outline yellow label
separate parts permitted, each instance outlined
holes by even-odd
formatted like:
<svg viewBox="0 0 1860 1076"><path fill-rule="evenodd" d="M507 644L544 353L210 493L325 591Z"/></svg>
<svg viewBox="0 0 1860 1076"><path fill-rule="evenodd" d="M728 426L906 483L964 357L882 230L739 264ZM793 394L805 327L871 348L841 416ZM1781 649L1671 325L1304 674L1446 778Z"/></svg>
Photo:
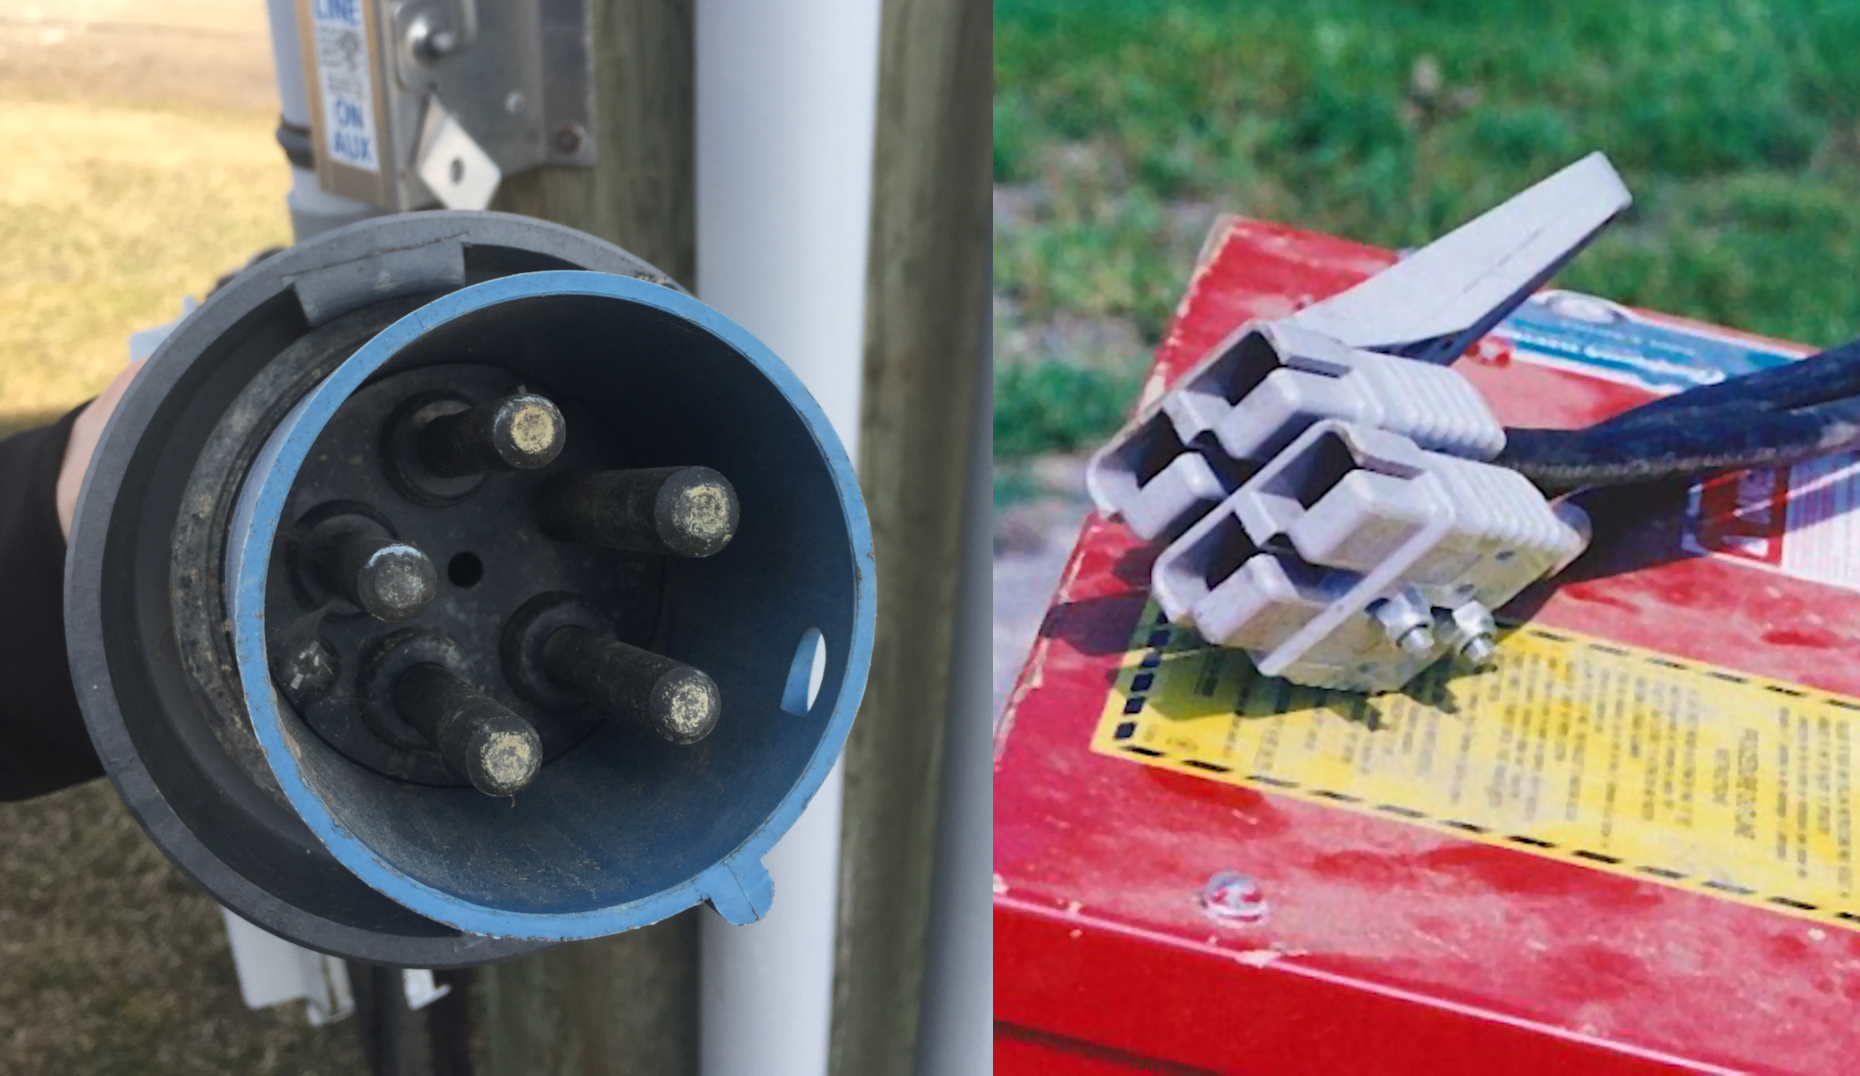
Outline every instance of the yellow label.
<svg viewBox="0 0 1860 1076"><path fill-rule="evenodd" d="M1091 745L1096 752L1223 782L1441 829L1458 836L1852 928L1860 928L1853 859L1856 751L1860 751L1860 701L1792 685L1736 674L1595 638L1527 626L1507 632L1491 671L1467 675L1438 664L1399 694L1368 697L1301 687L1259 675L1243 652L1207 646L1188 631L1170 629L1151 606L1126 654Z"/></svg>

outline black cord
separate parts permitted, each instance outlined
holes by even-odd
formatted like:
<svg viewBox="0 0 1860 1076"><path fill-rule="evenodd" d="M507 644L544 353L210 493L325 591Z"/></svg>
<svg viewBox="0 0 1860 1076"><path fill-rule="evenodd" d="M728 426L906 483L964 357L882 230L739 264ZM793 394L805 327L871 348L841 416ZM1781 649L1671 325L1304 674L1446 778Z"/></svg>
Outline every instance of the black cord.
<svg viewBox="0 0 1860 1076"><path fill-rule="evenodd" d="M1546 490L1566 490L1587 486L1616 485L1699 476L1725 470L1780 466L1860 445L1860 398L1845 398L1782 410L1768 410L1742 403L1734 394L1725 404L1706 407L1646 407L1607 423L1581 430L1507 429L1507 446L1494 462L1522 473ZM1771 403L1791 398L1792 389L1757 397ZM1657 402L1665 404L1694 394L1686 393Z"/></svg>
<svg viewBox="0 0 1860 1076"><path fill-rule="evenodd" d="M1693 477L1725 470L1783 465L1860 445L1860 340L1797 361L1659 399L1582 430L1508 429L1507 446L1496 462L1525 474L1545 490L1564 490L1593 485L1617 485Z"/></svg>

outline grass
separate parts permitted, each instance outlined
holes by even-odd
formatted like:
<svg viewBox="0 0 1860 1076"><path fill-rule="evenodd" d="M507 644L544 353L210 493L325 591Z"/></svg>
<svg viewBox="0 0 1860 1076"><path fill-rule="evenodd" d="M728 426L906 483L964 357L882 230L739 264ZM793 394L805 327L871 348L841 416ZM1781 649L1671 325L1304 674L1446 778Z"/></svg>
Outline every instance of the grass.
<svg viewBox="0 0 1860 1076"><path fill-rule="evenodd" d="M0 1072L15 1074L87 1073L102 1076L217 1076L228 1073L274 1076L365 1072L353 1024L347 1022L316 1030L306 1025L300 1002L251 1013L243 1007L219 908L148 840L107 782L96 781L24 803L0 804L0 1020Z"/></svg>
<svg viewBox="0 0 1860 1076"><path fill-rule="evenodd" d="M995 409L993 420L995 454L1016 457L1031 455L1052 444L1083 444L1109 425L1114 428L1120 419L1124 402L1136 394L1140 379L1115 372L1081 368L1057 362L997 366L994 378Z"/></svg>
<svg viewBox="0 0 1860 1076"><path fill-rule="evenodd" d="M285 173L271 132L277 120L267 113L154 109L96 102L12 98L0 110L0 144L9 148L0 178L0 300L0 427L14 427L57 414L98 391L126 362L128 333L176 318L183 294L204 296L215 280L261 248L289 242L289 223L283 200Z"/></svg>
<svg viewBox="0 0 1860 1076"><path fill-rule="evenodd" d="M1820 345L1860 336L1860 64L1860 6L1823 0L1532 4L1517 0L1320 0L1294 5L1232 4L1221 0L996 0L995 13L996 305L1025 336L1054 319L1110 319L1132 324L1146 345L1159 339L1185 282L1205 224L1216 209L1275 219L1391 247L1423 243L1593 148L1608 152L1636 195L1636 206L1573 264L1561 283L1631 303ZM1045 413L1019 394L1046 390L1047 381L997 378L997 455L1082 448L1114 426L1079 422L1003 434L1001 417ZM1080 416L1104 414L1112 379L1076 383L1070 405ZM997 357L1009 365L1078 365L1069 354L1037 351Z"/></svg>
<svg viewBox="0 0 1860 1076"><path fill-rule="evenodd" d="M202 296L218 277L261 247L289 240L283 197L287 175L272 136L276 112L67 100L10 91L0 94L0 252L0 433L48 420L99 390L125 364L129 332L173 319L186 292ZM185 1076L227 1073L271 1074L354 1073L366 1070L353 1023L309 1028L300 1003L249 1013L241 1000L218 906L166 859L137 826L107 782L98 781L25 803L0 804L0 1074L79 1073Z"/></svg>

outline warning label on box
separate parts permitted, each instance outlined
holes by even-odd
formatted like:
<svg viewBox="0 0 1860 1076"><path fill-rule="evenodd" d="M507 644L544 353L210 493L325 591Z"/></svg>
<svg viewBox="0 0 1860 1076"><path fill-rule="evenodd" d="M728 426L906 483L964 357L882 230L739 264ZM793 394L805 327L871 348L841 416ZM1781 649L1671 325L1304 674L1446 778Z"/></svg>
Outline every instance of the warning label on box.
<svg viewBox="0 0 1860 1076"><path fill-rule="evenodd" d="M1843 453L1807 461L1787 468L1735 472L1710 478L1690 490L1682 542L1687 550L1779 572L1803 580L1860 591L1860 513L1860 454Z"/></svg>
<svg viewBox="0 0 1860 1076"><path fill-rule="evenodd" d="M1437 828L1468 838L1848 927L1860 928L1854 873L1855 770L1860 760L1860 701L1708 667L1598 639L1526 626L1505 635L1494 670L1468 676L1438 665L1400 694L1370 697L1300 687L1259 675L1243 652L1213 647L1165 624L1152 606L1125 659L1093 739L1093 750L1148 765Z"/></svg>

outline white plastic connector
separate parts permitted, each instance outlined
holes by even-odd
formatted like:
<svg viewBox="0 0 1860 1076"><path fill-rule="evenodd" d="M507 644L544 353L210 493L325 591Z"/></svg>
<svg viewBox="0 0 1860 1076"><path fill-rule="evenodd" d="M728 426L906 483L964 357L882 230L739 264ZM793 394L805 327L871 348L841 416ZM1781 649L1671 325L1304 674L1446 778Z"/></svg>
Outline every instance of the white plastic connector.
<svg viewBox="0 0 1860 1076"><path fill-rule="evenodd" d="M1604 154L1592 153L1367 280L1280 321L1247 324L1214 348L1091 460L1087 486L1101 511L1122 519L1141 537L1152 541L1179 535L1316 420L1336 417L1406 435L1424 448L1470 459L1493 459L1504 447L1503 431L1474 388L1444 367L1525 299L1632 201Z"/></svg>
<svg viewBox="0 0 1860 1076"><path fill-rule="evenodd" d="M1586 537L1562 519L1525 477L1500 467L1423 450L1406 436L1328 419L1314 424L1164 551L1154 566L1153 592L1172 621L1194 626L1208 642L1247 649L1261 672L1312 686L1371 692L1395 689L1450 650L1484 661L1493 631L1481 617L1581 551Z"/></svg>
<svg viewBox="0 0 1860 1076"><path fill-rule="evenodd" d="M1476 459L1491 459L1505 447L1504 430L1479 393L1454 370L1403 358L1350 348L1320 334L1284 322L1249 323L1214 348L1181 378L1176 386L1094 456L1087 473L1088 488L1102 511L1121 518L1146 540L1179 533L1318 420L1334 417L1403 434L1425 448Z"/></svg>
<svg viewBox="0 0 1860 1076"><path fill-rule="evenodd" d="M1248 650L1261 673L1312 686L1361 691L1393 690L1447 653L1476 668L1492 659L1497 629L1491 612L1538 578L1561 570L1587 547L1588 521L1573 503L1550 505L1525 477L1487 462L1503 451L1505 432L1475 389L1445 365L1504 317L1630 202L1607 158L1594 153L1357 286L1280 321L1248 323L1215 347L1091 459L1086 483L1099 508L1147 540L1172 542L1155 563L1152 591L1171 621L1195 627L1210 642Z"/></svg>

